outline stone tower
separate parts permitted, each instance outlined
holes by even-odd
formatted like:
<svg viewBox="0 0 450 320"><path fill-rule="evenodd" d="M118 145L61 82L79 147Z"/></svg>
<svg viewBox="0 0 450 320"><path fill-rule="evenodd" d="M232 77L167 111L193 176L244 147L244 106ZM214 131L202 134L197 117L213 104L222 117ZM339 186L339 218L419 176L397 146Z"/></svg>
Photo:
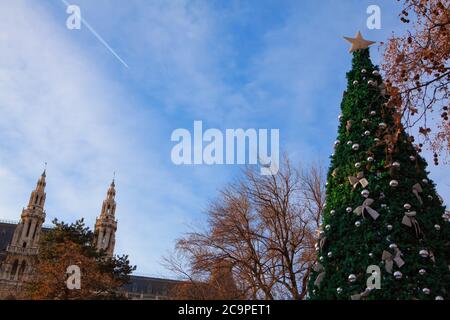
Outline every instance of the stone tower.
<svg viewBox="0 0 450 320"><path fill-rule="evenodd" d="M100 216L96 219L95 230L95 247L99 250L104 249L108 257L112 257L114 253L115 241L115 233L117 229L117 222L115 219L115 214L116 206L115 197L116 193L115 188L115 183L114 178L107 192L106 198L103 202Z"/></svg>
<svg viewBox="0 0 450 320"><path fill-rule="evenodd" d="M45 215L44 207L46 196L45 190L46 182L46 172L45 169L38 181L35 189L31 193L27 207L22 210L21 219L15 230L13 237L10 244L6 250L6 256L0 271L0 285L2 288L19 289L22 283L28 279L32 273L37 257L39 240L42 226L45 220Z"/></svg>

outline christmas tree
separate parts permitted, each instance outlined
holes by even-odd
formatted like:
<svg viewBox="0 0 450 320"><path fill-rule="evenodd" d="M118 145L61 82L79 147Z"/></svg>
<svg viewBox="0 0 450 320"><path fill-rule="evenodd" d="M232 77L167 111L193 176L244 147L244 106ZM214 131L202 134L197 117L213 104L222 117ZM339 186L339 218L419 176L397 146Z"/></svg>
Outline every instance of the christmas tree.
<svg viewBox="0 0 450 320"><path fill-rule="evenodd" d="M312 271L309 286L310 299L369 299L440 299L450 298L449 245L449 218L433 183L427 176L426 163L413 144L414 139L406 133L401 124L401 115L397 113L388 96L378 69L371 62L368 46L374 42L364 40L358 32L357 38L345 38L352 43L353 58L351 71L347 73L348 87L343 96L338 134L327 178L327 197L322 226L319 231L319 240L317 245L318 259Z"/></svg>

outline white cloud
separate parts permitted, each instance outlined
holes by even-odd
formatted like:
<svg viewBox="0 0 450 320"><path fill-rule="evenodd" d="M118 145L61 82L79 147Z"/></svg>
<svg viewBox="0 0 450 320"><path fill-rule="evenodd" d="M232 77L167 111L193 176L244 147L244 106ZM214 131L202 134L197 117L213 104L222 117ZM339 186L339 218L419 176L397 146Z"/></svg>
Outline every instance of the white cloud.
<svg viewBox="0 0 450 320"><path fill-rule="evenodd" d="M40 4L26 1L0 2L0 132L2 152L0 156L0 217L17 220L20 216L20 210L27 202L29 194L42 170L44 161L49 163L47 179L47 224L54 216L67 222L83 216L92 227L114 170L118 171L118 204L117 217L119 221L117 240L117 252L130 254L133 263L138 263L141 271L160 270L159 261L163 247L172 247L172 240L183 226L174 227L190 207L186 202L196 198L191 191L176 182L176 178L161 166L170 161L169 152L165 158L159 145L170 144L169 136L165 138L160 131L166 125L157 115L130 104L133 98L126 96L125 84L111 80L91 56L92 52L80 50L70 31L65 29L65 21L56 20ZM163 202L172 191L178 191L172 198L172 207L170 211L164 208ZM167 241L158 242L158 236Z"/></svg>

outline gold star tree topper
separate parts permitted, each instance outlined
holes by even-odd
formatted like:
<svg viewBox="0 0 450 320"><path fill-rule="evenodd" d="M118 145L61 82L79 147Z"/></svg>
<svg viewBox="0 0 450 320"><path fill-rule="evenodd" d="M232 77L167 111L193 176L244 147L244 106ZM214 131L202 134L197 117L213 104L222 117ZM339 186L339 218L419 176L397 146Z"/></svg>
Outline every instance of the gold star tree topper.
<svg viewBox="0 0 450 320"><path fill-rule="evenodd" d="M358 31L355 38L345 37L344 38L352 44L350 49L349 52L351 53L355 51L367 48L371 45L377 42L367 40L363 38L360 32Z"/></svg>

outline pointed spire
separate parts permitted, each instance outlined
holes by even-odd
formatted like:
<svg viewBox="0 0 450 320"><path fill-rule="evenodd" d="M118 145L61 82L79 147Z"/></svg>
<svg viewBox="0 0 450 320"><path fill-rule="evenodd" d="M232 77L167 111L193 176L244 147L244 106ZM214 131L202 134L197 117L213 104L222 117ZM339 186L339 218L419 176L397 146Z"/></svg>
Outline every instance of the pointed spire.
<svg viewBox="0 0 450 320"><path fill-rule="evenodd" d="M33 211L35 207L39 207L42 209L44 206L46 195L45 191L46 183L46 168L44 168L44 170L38 180L35 188L31 193L29 201L27 208L29 209L33 209Z"/></svg>
<svg viewBox="0 0 450 320"><path fill-rule="evenodd" d="M41 177L44 177L45 179L46 175L47 162L45 162L44 165L44 169L42 175L41 173Z"/></svg>
<svg viewBox="0 0 450 320"><path fill-rule="evenodd" d="M46 183L45 178L46 180L46 174L47 162L45 162L44 170L41 175L37 183L36 190L37 191L43 191L45 189Z"/></svg>
<svg viewBox="0 0 450 320"><path fill-rule="evenodd" d="M116 172L114 170L113 174L113 178L111 183L111 187L115 187L115 176Z"/></svg>
<svg viewBox="0 0 450 320"><path fill-rule="evenodd" d="M107 199L114 199L116 193L115 186L115 172L114 170L113 177L113 178L109 188L107 192Z"/></svg>

